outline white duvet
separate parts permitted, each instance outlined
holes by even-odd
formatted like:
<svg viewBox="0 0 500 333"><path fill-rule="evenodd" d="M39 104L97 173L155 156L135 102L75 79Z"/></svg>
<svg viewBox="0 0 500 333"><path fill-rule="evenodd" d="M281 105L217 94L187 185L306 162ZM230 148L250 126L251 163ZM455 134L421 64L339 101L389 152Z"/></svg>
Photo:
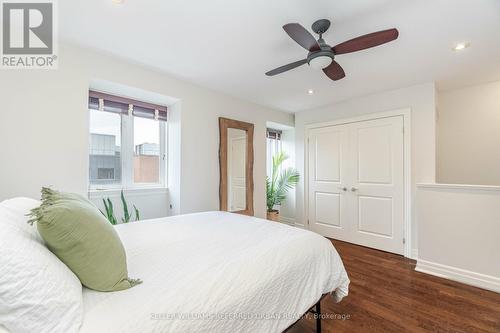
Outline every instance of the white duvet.
<svg viewBox="0 0 500 333"><path fill-rule="evenodd" d="M340 258L330 241L312 232L252 217L222 212L206 212L132 223L116 226L126 250L130 277L143 279L143 283L133 288L118 292L104 293L83 288L84 318L81 332L174 332L178 333L189 332L281 332L293 323L314 304L323 294L331 292L336 301L340 301L348 292L349 280Z"/></svg>

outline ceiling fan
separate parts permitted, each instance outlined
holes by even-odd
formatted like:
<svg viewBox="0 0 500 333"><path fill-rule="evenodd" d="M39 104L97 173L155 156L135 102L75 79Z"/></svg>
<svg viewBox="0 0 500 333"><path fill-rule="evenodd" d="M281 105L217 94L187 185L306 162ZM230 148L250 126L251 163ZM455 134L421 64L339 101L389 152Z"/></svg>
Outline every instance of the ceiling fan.
<svg viewBox="0 0 500 333"><path fill-rule="evenodd" d="M343 69L335 60L335 56L358 51L377 46L398 39L399 33L397 29L390 29L367 34L347 41L332 47L325 42L322 36L330 26L330 21L326 19L320 19L312 24L312 30L319 35L318 41L301 25L297 23L290 23L282 26L286 33L296 42L304 48L309 51L307 58L279 67L265 73L268 76L273 76L298 67L307 63L312 67L316 69L322 69L327 76L334 81L342 79L346 75Z"/></svg>

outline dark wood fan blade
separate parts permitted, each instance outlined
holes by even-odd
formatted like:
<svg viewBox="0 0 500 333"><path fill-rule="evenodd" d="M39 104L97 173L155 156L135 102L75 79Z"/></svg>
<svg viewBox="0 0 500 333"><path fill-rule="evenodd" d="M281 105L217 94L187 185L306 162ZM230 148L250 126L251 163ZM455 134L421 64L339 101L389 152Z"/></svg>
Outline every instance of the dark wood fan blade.
<svg viewBox="0 0 500 333"><path fill-rule="evenodd" d="M324 73L331 79L335 81L341 79L345 77L345 73L343 69L337 62L333 60L331 64L327 67L323 69Z"/></svg>
<svg viewBox="0 0 500 333"><path fill-rule="evenodd" d="M307 59L303 59L286 65L281 66L266 73L264 73L268 76L273 76L284 72L295 68L307 63Z"/></svg>
<svg viewBox="0 0 500 333"><path fill-rule="evenodd" d="M301 25L297 23L290 23L283 26L283 28L288 35L301 46L310 51L316 51L320 49L319 45L314 37Z"/></svg>
<svg viewBox="0 0 500 333"><path fill-rule="evenodd" d="M391 29L372 33L355 38L337 45L332 48L335 54L342 54L349 53L362 50L380 45L394 40L398 38L399 34L398 29Z"/></svg>

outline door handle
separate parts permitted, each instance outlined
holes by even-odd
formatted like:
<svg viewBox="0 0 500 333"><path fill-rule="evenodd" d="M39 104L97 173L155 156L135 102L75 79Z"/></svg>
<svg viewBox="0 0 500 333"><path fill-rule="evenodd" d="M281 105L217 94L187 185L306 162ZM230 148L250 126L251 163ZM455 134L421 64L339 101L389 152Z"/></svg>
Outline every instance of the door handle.
<svg viewBox="0 0 500 333"><path fill-rule="evenodd" d="M346 192L347 191L347 187L343 186L345 187L338 187L338 189L343 191Z"/></svg>
<svg viewBox="0 0 500 333"><path fill-rule="evenodd" d="M354 192L358 191L358 188L354 187L351 187L351 191Z"/></svg>

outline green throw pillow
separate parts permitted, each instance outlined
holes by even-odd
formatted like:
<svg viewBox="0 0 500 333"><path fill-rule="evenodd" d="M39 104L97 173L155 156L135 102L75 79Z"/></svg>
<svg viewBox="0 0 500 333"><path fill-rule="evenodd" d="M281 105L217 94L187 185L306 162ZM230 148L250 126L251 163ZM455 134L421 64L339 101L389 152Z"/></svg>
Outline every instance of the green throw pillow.
<svg viewBox="0 0 500 333"><path fill-rule="evenodd" d="M42 188L42 204L31 211L29 223L37 222L37 228L48 248L77 275L82 284L88 288L100 291L116 291L130 288L142 282L138 279L130 279L128 276L125 251L120 239L114 228L94 205L84 197L76 194L59 192L48 188Z"/></svg>

